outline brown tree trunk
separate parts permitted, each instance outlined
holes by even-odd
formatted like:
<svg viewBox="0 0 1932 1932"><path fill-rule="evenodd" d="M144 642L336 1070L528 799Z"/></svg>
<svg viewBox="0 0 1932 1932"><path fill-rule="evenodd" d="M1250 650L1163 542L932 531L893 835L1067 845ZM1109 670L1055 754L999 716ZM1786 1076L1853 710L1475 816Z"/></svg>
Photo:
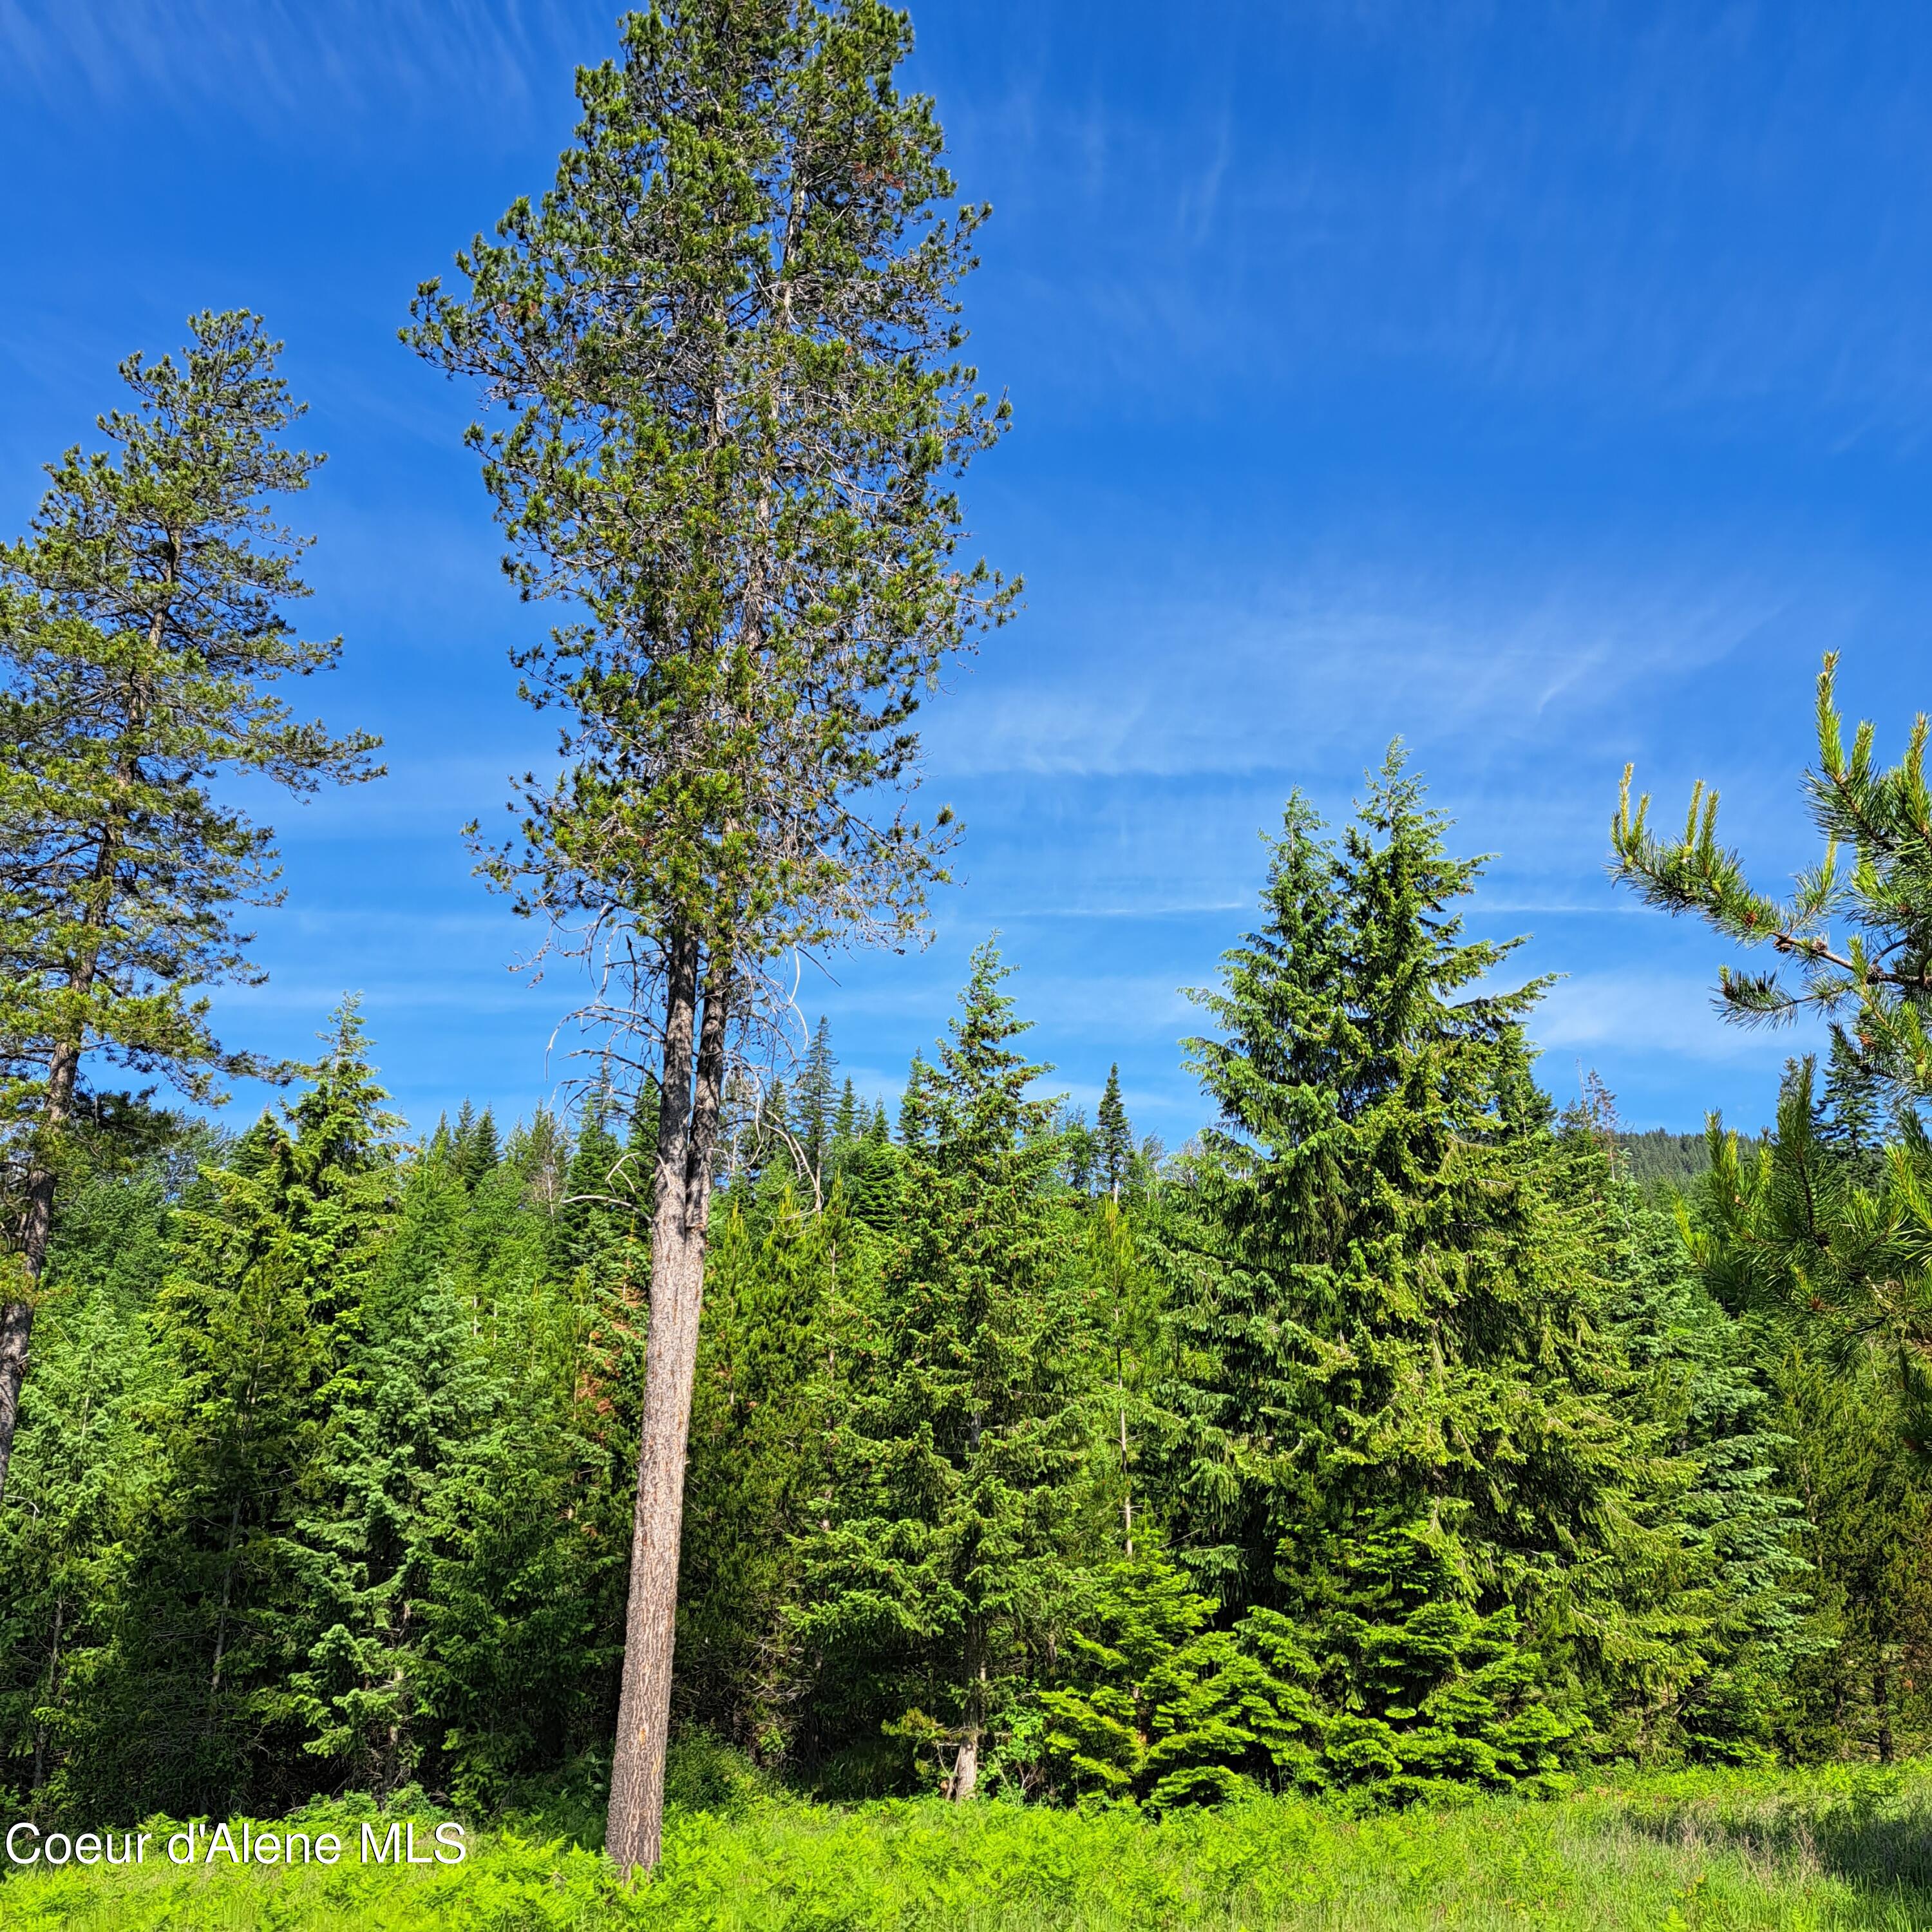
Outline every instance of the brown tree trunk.
<svg viewBox="0 0 1932 1932"><path fill-rule="evenodd" d="M965 1660L968 1697L959 1742L946 1795L955 1802L968 1802L976 1796L980 1767L980 1748L985 1729L987 1678L986 1632L982 1618L969 1616L966 1625Z"/></svg>
<svg viewBox="0 0 1932 1932"><path fill-rule="evenodd" d="M607 1852L625 1873L654 1868L661 1855L664 1763L670 1706L686 1460L701 1311L706 1236L730 994L729 960L714 950L705 964L701 1030L696 1024L699 948L696 938L682 934L674 939L667 978L664 1045L652 1234L650 1310L622 1678L607 1830Z"/></svg>
<svg viewBox="0 0 1932 1932"><path fill-rule="evenodd" d="M20 1396L28 1366L34 1300L50 1246L56 1181L52 1145L70 1119L85 1035L83 1023L76 1021L72 1036L56 1041L49 1058L47 1087L41 1110L41 1142L36 1148L28 1181L26 1214L19 1249L26 1279L26 1298L0 1306L0 1502L4 1500ZM89 899L81 923L90 935L66 972L68 989L82 1002L89 994L98 969L102 932L107 922L116 861L126 822L118 811L100 837L93 863ZM141 690L130 705L129 731L137 733L148 712L147 694ZM133 760L124 752L116 776L116 788L124 797L133 782ZM164 614L158 612L150 626L149 646L158 650Z"/></svg>
<svg viewBox="0 0 1932 1932"><path fill-rule="evenodd" d="M0 1500L4 1500L21 1394L28 1366L35 1306L32 1298L43 1273L50 1240L56 1175L46 1145L38 1150L28 1180L26 1211L18 1250L26 1277L26 1298L0 1306ZM78 1041L57 1045L50 1059L48 1085L42 1109L42 1131L50 1142L65 1126L70 1115L80 1058ZM84 993L94 974L91 960L83 975L76 975L79 990Z"/></svg>
<svg viewBox="0 0 1932 1932"><path fill-rule="evenodd" d="M64 1594L56 1599L52 1634L52 1644L46 1700L50 1708L55 1705L58 1678L65 1599ZM37 1721L31 1790L37 1796L43 1787L46 1730L44 1723Z"/></svg>

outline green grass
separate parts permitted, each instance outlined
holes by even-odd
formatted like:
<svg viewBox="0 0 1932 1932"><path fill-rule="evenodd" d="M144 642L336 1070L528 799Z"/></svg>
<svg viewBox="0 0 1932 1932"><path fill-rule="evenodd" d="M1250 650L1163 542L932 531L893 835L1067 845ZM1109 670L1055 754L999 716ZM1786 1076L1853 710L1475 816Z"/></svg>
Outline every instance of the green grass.
<svg viewBox="0 0 1932 1932"><path fill-rule="evenodd" d="M683 1932L1103 1932L1192 1928L1920 1928L1932 1924L1932 1767L1899 1771L1768 1775L1690 1774L1588 1789L1558 1803L1502 1802L1359 1820L1294 1801L1153 1820L1126 1813L1077 1813L988 1804L958 1810L923 1801L838 1809L761 1798L734 1816L688 1813L673 1816L661 1874L626 1895L596 1854L566 1843L487 1834L461 1868L406 1872L357 1866L275 1873L168 1868L9 1876L0 1882L0 1927L142 1932L587 1932L608 1927Z"/></svg>

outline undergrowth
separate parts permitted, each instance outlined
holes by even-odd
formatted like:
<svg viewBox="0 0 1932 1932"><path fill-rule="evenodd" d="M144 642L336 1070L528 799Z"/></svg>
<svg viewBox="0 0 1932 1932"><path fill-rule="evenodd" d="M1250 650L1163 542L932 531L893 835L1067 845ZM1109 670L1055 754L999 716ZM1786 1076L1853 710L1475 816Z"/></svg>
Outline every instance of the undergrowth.
<svg viewBox="0 0 1932 1932"><path fill-rule="evenodd" d="M1690 1774L1588 1787L1558 1802L1486 1801L1459 1808L1354 1819L1295 1799L1154 1818L1126 1809L1071 1811L995 1803L952 1808L934 1799L830 1808L756 1790L722 1772L670 1813L662 1870L627 1892L595 1848L534 1833L537 1814L472 1836L470 1857L458 1868L338 1867L268 1871L226 1866L10 1874L0 1882L0 1927L123 1932L595 1932L619 1928L674 1932L1137 1932L1168 1928L1249 1932L1536 1924L1580 1928L1909 1928L1932 1924L1932 1767L1802 1774ZM352 1846L364 1805L310 1808L304 1821L315 1831L338 1819Z"/></svg>

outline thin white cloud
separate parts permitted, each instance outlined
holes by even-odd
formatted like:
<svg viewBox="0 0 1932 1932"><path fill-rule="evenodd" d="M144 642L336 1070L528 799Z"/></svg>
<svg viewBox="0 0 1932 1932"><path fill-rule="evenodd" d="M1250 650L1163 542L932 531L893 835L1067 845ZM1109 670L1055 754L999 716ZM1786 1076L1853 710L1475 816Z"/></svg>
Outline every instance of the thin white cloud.
<svg viewBox="0 0 1932 1932"><path fill-rule="evenodd" d="M1809 1036L1802 1030L1747 1028L1727 1022L1714 1007L1712 979L1660 971L1652 964L1580 973L1562 980L1546 997L1531 1024L1532 1036L1546 1054L1609 1053L1622 1060L1664 1055L1708 1062L1756 1064L1774 1070L1790 1055L1809 1049Z"/></svg>
<svg viewBox="0 0 1932 1932"><path fill-rule="evenodd" d="M1776 616L1786 599L1775 590L1746 581L1659 585L1646 594L1580 578L1552 586L1440 578L1378 584L1368 563L1352 584L1252 592L1215 605L1140 608L1132 618L1137 649L1124 658L1111 635L1090 652L1081 646L999 666L999 675L966 680L928 734L933 779L1009 773L1081 777L1305 771L1346 745L1363 748L1376 731L1482 734L1492 742L1542 736L1582 707L1600 713L1633 686L1720 661Z"/></svg>
<svg viewBox="0 0 1932 1932"><path fill-rule="evenodd" d="M323 96L340 112L363 117L398 101L430 111L488 104L498 122L519 120L538 99L565 99L573 59L601 58L614 45L609 9L580 0L335 0L310 6L262 0L239 6L226 0L0 0L0 96L28 88L62 100L82 89L104 106L159 98L200 108L210 104L260 128L271 129L299 104Z"/></svg>

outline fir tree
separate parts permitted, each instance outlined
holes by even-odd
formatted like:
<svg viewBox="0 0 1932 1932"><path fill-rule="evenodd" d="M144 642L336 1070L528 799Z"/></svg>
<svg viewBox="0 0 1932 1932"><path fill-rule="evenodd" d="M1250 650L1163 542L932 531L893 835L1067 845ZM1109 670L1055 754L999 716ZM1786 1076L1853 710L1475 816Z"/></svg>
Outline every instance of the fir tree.
<svg viewBox="0 0 1932 1932"><path fill-rule="evenodd" d="M1834 1024L1832 1027L1820 1124L1826 1137L1863 1166L1868 1178L1876 1178L1876 1159L1884 1141L1883 1094L1875 1067L1843 1026Z"/></svg>
<svg viewBox="0 0 1932 1932"><path fill-rule="evenodd" d="M1604 1316L1631 1370L1618 1404L1644 1454L1632 1456L1624 1520L1612 1529L1611 1589L1573 1588L1574 1633L1601 1633L1576 1647L1600 1749L1649 1761L1682 1754L1746 1762L1766 1759L1777 1738L1786 1678L1816 1640L1807 1633L1808 1567L1798 1550L1802 1516L1782 1488L1784 1441L1774 1424L1774 1392L1754 1354L1752 1336L1728 1317L1699 1281L1678 1223L1622 1176L1618 1138L1591 1130L1612 1112L1600 1090L1596 1121L1569 1116L1548 1166L1551 1184L1598 1233L1607 1284Z"/></svg>
<svg viewBox="0 0 1932 1932"><path fill-rule="evenodd" d="M832 1129L835 1060L830 1048L828 1020L820 1017L802 1070L793 1104L794 1130L809 1190L822 1195Z"/></svg>
<svg viewBox="0 0 1932 1932"><path fill-rule="evenodd" d="M797 1633L844 1698L942 1754L947 1793L963 1800L976 1790L985 1750L1010 1720L1027 1658L1067 1586L1066 1520L1083 1453L1085 1340L1077 1278L1048 1182L1059 1151L1048 1132L1052 1103L1027 1096L1040 1072L1013 1045L1025 1029L1000 986L1006 970L991 941L979 949L937 1067L915 1061L902 1113L905 1174L898 1224L874 1303L852 1336L835 1411L836 1445L820 1533L808 1539Z"/></svg>
<svg viewBox="0 0 1932 1932"><path fill-rule="evenodd" d="M1123 1102L1117 1062L1112 1066L1097 1114L1096 1129L1097 1178L1101 1190L1117 1203L1131 1178L1135 1150L1132 1129Z"/></svg>
<svg viewBox="0 0 1932 1932"><path fill-rule="evenodd" d="M1784 1478L1804 1508L1801 1550L1810 1563L1810 1610L1781 1695L1764 1713L1783 1751L1808 1761L1841 1758L1883 1762L1923 1750L1932 1733L1932 1702L1926 1696L1925 1664L1932 1654L1932 1487L1922 1450L1908 1442L1895 1380L1870 1358L1848 1365L1822 1359L1787 1340L1768 1366L1784 1455Z"/></svg>
<svg viewBox="0 0 1932 1932"><path fill-rule="evenodd" d="M1459 1783L1503 1784L1547 1778L1568 1724L1544 1702L1542 1666L1521 1628L1615 1502L1629 1444L1606 1408L1614 1354L1594 1331L1586 1252L1546 1198L1505 1108L1526 1061L1520 1024L1540 990L1480 991L1510 949L1463 938L1456 908L1480 866L1453 858L1398 750L1392 750L1337 851L1300 799L1290 800L1263 896L1264 925L1226 958L1220 990L1198 996L1222 1030L1190 1046L1220 1121L1203 1137L1168 1242L1179 1358L1168 1400L1177 1420L1168 1473L1178 1558L1228 1606L1279 1608L1300 1626L1322 1665L1328 1775L1400 1798Z"/></svg>
<svg viewBox="0 0 1932 1932"><path fill-rule="evenodd" d="M1062 1148L1061 1170L1068 1187L1084 1201L1093 1193L1095 1164L1094 1137L1082 1108L1064 1108L1054 1127Z"/></svg>
<svg viewBox="0 0 1932 1932"><path fill-rule="evenodd" d="M465 1185L473 1190L494 1168L502 1156L492 1112L487 1105L478 1115L466 1098L454 1133L449 1137L451 1156Z"/></svg>
<svg viewBox="0 0 1932 1932"><path fill-rule="evenodd" d="M784 1759L798 1717L799 1660L786 1626L787 1609L795 1596L800 1540L811 1526L808 1504L822 1477L826 1393L820 1348L848 1233L837 1193L822 1214L806 1214L788 1191L760 1238L734 1197L718 1233L694 1418L679 1648L678 1706L681 1716L736 1740L767 1764Z"/></svg>
<svg viewBox="0 0 1932 1932"><path fill-rule="evenodd" d="M896 1124L898 1139L902 1146L911 1147L922 1130L919 1095L931 1072L920 1053L916 1051L910 1064L906 1084L902 1093Z"/></svg>
<svg viewBox="0 0 1932 1932"><path fill-rule="evenodd" d="M845 1210L856 1223L882 1234L896 1226L904 1167L899 1149L892 1143L882 1102L877 1106L863 1135L847 1148L842 1162L839 1186Z"/></svg>
<svg viewBox="0 0 1932 1932"><path fill-rule="evenodd" d="M352 1003L340 1010L313 1084L278 1120L266 1114L184 1200L170 1274L155 1309L158 1345L171 1364L169 1387L153 1418L154 1446L165 1467L166 1499L139 1534L136 1587L124 1603L94 1730L72 1740L73 1775L132 1810L163 1804L224 1810L247 1793L259 1752L286 1713L286 1674L296 1649L303 1564L292 1533L305 1486L313 1479L392 1204L388 1118Z"/></svg>

